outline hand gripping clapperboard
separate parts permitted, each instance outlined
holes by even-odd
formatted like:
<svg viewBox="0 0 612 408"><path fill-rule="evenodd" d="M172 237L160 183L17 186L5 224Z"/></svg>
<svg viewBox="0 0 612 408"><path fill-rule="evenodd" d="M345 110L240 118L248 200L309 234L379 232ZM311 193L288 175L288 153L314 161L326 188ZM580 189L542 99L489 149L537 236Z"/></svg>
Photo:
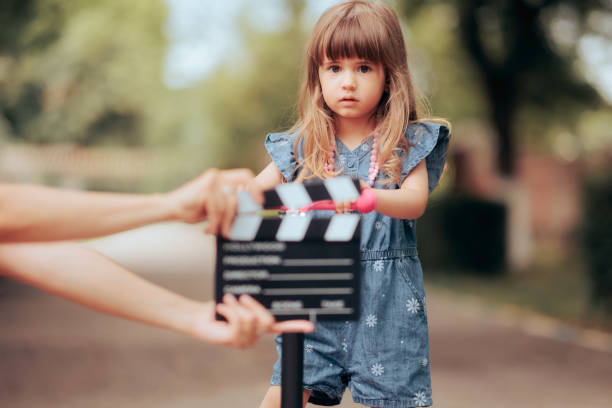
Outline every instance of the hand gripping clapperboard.
<svg viewBox="0 0 612 408"><path fill-rule="evenodd" d="M359 311L360 275L360 214L355 212L313 217L309 211L335 209L335 202L353 202L351 209L369 213L375 206L375 194L369 189L361 190L358 181L345 176L309 183L285 183L265 192L265 208L282 211L264 210L252 200L247 192L239 192L238 212L228 239L217 237L216 285L215 298L220 303L224 294L229 293L236 295L249 294L261 303L279 320L297 319L324 320L357 320ZM281 360L282 374L282 408L302 407L303 334L283 333L283 347Z"/></svg>

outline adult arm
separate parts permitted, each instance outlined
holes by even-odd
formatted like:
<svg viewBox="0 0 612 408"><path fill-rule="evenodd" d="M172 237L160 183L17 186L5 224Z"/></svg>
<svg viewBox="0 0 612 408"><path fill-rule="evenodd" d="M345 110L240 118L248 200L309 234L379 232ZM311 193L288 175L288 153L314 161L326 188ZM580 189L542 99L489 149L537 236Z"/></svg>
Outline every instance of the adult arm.
<svg viewBox="0 0 612 408"><path fill-rule="evenodd" d="M46 243L42 244L0 244L0 274L26 283L103 313L137 321L189 335L210 343L241 347L251 346L263 332L313 331L313 325L305 321L275 323L273 316L252 298L245 296L237 300L231 295L226 296L223 303L217 306L217 311L227 318L227 322L214 321L215 306L213 302L200 302L189 299L153 284L123 268L96 252L73 243Z"/></svg>
<svg viewBox="0 0 612 408"><path fill-rule="evenodd" d="M171 192L163 194L141 195L61 190L35 185L0 184L0 242L19 242L81 239L110 234L156 222L177 220L187 222L196 222L208 218L207 232L215 233L220 230L224 235L228 233L237 205L235 196L227 193L240 186L249 186L256 200L262 201L261 192L253 185L253 173L246 169L222 171L213 169L205 172L199 177Z"/></svg>

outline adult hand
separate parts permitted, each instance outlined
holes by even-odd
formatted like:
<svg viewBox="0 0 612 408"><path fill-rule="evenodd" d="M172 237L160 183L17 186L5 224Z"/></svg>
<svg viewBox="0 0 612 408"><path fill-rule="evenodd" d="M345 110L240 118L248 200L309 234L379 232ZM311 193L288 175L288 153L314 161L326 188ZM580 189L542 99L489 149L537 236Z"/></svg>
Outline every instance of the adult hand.
<svg viewBox="0 0 612 408"><path fill-rule="evenodd" d="M230 294L226 294L223 299L223 303L216 306L216 311L228 320L224 322L215 320L215 307L211 304L205 304L205 310L200 311L190 334L207 342L240 348L252 346L263 333L302 332L310 332L314 330L314 325L307 321L299 321L275 322L274 318L263 306L248 295L242 295L239 300Z"/></svg>
<svg viewBox="0 0 612 408"><path fill-rule="evenodd" d="M181 221L192 223L200 221L207 217L208 221L206 232L214 234L220 231L223 235L228 236L238 203L235 192L239 189L245 189L249 191L256 202L263 203L263 192L254 181L254 175L250 169L243 169L225 170L209 169L200 176L168 194L171 203L174 207L175 218Z"/></svg>

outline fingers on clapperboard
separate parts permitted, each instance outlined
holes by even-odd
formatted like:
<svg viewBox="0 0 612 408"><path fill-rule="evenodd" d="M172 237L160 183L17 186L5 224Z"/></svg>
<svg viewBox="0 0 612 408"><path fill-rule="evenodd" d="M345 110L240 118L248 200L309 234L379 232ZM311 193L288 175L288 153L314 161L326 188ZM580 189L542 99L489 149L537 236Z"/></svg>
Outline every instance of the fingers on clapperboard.
<svg viewBox="0 0 612 408"><path fill-rule="evenodd" d="M361 189L358 180L345 176L307 183L285 183L265 192L265 208L256 203L246 191L239 192L238 214L233 224L228 239L240 241L249 241L266 236L278 241L288 241L292 242L301 241L307 237L329 241L347 241L352 238L360 218L358 214L338 214L328 219L325 225L313 225L313 219L306 211L300 212L298 217L286 216L281 219L275 218L269 218L262 214L262 210L273 208L282 208L292 212L307 209L315 202L323 200L330 200L334 202L354 202L360 197ZM271 231L276 233L271 237ZM314 235L309 236L309 232Z"/></svg>

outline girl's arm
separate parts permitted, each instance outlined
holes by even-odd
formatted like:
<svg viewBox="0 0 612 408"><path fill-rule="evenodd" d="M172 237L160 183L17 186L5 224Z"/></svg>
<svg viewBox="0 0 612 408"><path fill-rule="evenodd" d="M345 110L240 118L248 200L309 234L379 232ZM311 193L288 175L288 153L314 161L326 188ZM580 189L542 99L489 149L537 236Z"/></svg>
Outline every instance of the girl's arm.
<svg viewBox="0 0 612 408"><path fill-rule="evenodd" d="M225 323L214 319L215 306L213 302L200 302L189 299L153 284L118 265L100 254L79 245L69 243L41 244L0 244L0 274L34 286L100 312L187 334L209 343L240 347L252 345L262 331L274 332L287 331L311 331L313 326L310 322L300 321L274 323L274 317L252 298L241 297L240 302L231 296L224 297L224 303L217 306L217 311L228 319Z"/></svg>
<svg viewBox="0 0 612 408"><path fill-rule="evenodd" d="M396 190L378 189L373 189L377 197L377 205L375 211L394 218L405 219L416 219L420 217L424 214L428 199L428 175L425 160L422 160L409 174L403 182L400 188Z"/></svg>
<svg viewBox="0 0 612 408"><path fill-rule="evenodd" d="M270 162L255 178L256 185L264 190L271 189L284 182L284 178L274 162Z"/></svg>
<svg viewBox="0 0 612 408"><path fill-rule="evenodd" d="M406 219L416 219L423 215L428 199L428 175L426 167L425 160L423 160L413 169L403 182L400 188L396 190L378 189L373 189L377 197L377 205L375 210L381 213L395 218ZM282 175L274 163L272 161L268 166L257 175L255 179L258 186L264 190L273 188L284 181ZM343 203L346 211L351 203Z"/></svg>

